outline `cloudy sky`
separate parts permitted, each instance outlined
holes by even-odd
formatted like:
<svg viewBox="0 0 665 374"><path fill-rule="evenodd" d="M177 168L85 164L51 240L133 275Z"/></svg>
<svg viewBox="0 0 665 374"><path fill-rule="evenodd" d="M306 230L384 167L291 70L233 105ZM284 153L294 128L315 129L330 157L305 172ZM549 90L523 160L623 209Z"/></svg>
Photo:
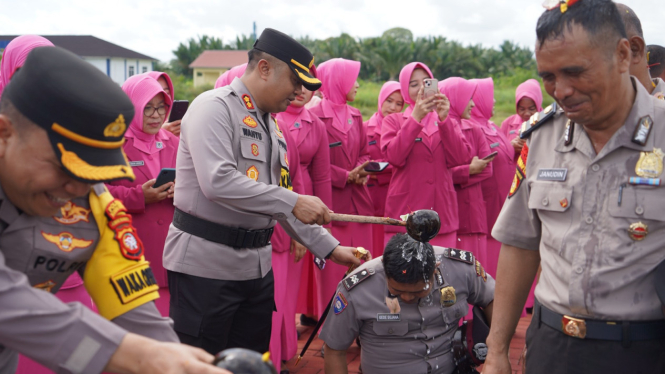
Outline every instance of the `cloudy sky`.
<svg viewBox="0 0 665 374"><path fill-rule="evenodd" d="M325 38L345 32L357 37L377 36L389 28L402 27L410 29L416 36L439 35L468 44L482 44L486 46L496 46L507 39L532 48L535 38L535 23L542 11L541 0L418 0L414 1L396 0L339 0L335 1L275 0L240 1L218 0L113 0L101 1L79 0L54 1L50 0L0 0L0 34L22 34L61 35L66 34L93 35L166 62L173 58L172 52L179 43L198 35L208 35L222 38L227 42L233 40L235 36L252 33L252 23L256 21L258 34L266 27L275 28L294 36L309 36L313 38ZM665 7L653 5L655 0L625 1L641 18L647 43L665 45ZM419 4L408 7L404 4Z"/></svg>

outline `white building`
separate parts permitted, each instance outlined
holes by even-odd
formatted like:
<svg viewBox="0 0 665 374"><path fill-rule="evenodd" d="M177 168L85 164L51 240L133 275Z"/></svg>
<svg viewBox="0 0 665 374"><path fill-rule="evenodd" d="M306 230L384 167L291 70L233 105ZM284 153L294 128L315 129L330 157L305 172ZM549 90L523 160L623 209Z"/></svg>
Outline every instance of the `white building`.
<svg viewBox="0 0 665 374"><path fill-rule="evenodd" d="M68 50L80 56L106 74L114 81L120 85L124 83L127 78L133 75L147 72L153 70L153 64L157 59L139 53L90 35L44 35L44 37L49 40L55 45ZM0 36L0 51L4 50L8 43L17 36Z"/></svg>

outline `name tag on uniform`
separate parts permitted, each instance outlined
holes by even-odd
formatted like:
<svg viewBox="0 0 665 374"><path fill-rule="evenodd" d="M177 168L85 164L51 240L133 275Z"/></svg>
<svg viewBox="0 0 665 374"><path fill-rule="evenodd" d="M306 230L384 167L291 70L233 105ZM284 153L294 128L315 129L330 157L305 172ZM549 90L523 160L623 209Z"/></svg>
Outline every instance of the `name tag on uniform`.
<svg viewBox="0 0 665 374"><path fill-rule="evenodd" d="M377 316L377 321L380 322L384 322L401 321L401 317L399 313L378 313Z"/></svg>
<svg viewBox="0 0 665 374"><path fill-rule="evenodd" d="M373 145L377 144L377 141L375 140L373 140L369 142L369 145Z"/></svg>
<svg viewBox="0 0 665 374"><path fill-rule="evenodd" d="M417 138L416 137L415 142L422 142L422 138Z"/></svg>
<svg viewBox="0 0 665 374"><path fill-rule="evenodd" d="M131 167L138 166L144 166L144 161L142 160L140 161L130 161L129 163Z"/></svg>
<svg viewBox="0 0 665 374"><path fill-rule="evenodd" d="M517 131L516 130L513 130L509 131L509 134L513 134Z"/></svg>
<svg viewBox="0 0 665 374"><path fill-rule="evenodd" d="M494 143L493 142L490 146L490 148L494 148L500 146L500 143L498 142Z"/></svg>
<svg viewBox="0 0 665 374"><path fill-rule="evenodd" d="M567 176L567 169L563 168L555 168L551 169L538 169L537 180L552 181L565 181Z"/></svg>

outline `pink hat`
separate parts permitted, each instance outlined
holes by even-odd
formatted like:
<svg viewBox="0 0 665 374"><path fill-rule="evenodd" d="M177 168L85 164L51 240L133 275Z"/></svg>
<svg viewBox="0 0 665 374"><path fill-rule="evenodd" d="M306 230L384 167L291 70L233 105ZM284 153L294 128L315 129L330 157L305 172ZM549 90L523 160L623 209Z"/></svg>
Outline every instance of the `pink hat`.
<svg viewBox="0 0 665 374"><path fill-rule="evenodd" d="M325 98L334 104L341 105L347 103L346 97L348 93L354 86L360 72L361 64L359 61L348 60L340 58L336 58L324 62L317 67L317 77L321 80L322 84L321 90Z"/></svg>
<svg viewBox="0 0 665 374"><path fill-rule="evenodd" d="M429 76L429 78L433 78L433 75L430 69L424 64L420 62L412 62L404 66L399 75L400 87L404 101L412 107L415 103L415 99L412 99L409 95L409 84L411 77L413 73L416 69L420 68L426 71Z"/></svg>
<svg viewBox="0 0 665 374"><path fill-rule="evenodd" d="M494 105L494 86L492 78L487 78L483 79L472 79L471 82L477 84L477 88L473 98L475 106L472 110L471 115L472 119L480 124L484 125L491 119Z"/></svg>
<svg viewBox="0 0 665 374"><path fill-rule="evenodd" d="M213 88L217 88L225 86L230 85L233 80L237 77L238 78L242 77L247 67L247 63L245 63L234 67L224 72L217 80Z"/></svg>
<svg viewBox="0 0 665 374"><path fill-rule="evenodd" d="M30 51L38 47L48 46L53 47L54 45L48 40L40 36L34 35L22 35L12 40L7 46L2 55L2 60L0 64L0 98L5 87L9 82L13 75L24 63Z"/></svg>
<svg viewBox="0 0 665 374"><path fill-rule="evenodd" d="M515 96L516 100L516 112L517 110L517 106L520 100L525 97L532 99L535 103L537 107L537 111L539 112L543 110L542 105L543 99L542 92L540 84L537 80L533 79L529 79L521 84L517 87Z"/></svg>
<svg viewBox="0 0 665 374"><path fill-rule="evenodd" d="M164 72L154 71L152 71L145 74L157 80L162 77L164 78L170 91L170 96L171 100L175 100L174 94L174 90L172 81L168 74Z"/></svg>
<svg viewBox="0 0 665 374"><path fill-rule="evenodd" d="M439 82L439 88L442 93L447 96L450 102L450 109L449 116L455 119L460 120L463 113L471 99L472 99L477 87L477 83L469 81L459 77L452 77Z"/></svg>

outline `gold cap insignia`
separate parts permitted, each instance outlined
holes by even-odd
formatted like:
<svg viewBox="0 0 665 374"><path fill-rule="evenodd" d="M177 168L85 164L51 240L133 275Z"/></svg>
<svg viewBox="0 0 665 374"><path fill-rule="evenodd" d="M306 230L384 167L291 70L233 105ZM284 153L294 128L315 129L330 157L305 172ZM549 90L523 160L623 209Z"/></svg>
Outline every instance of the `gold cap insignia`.
<svg viewBox="0 0 665 374"><path fill-rule="evenodd" d="M125 132L127 127L124 118L124 117L121 113L116 120L105 127L104 132L104 137L117 137L122 136Z"/></svg>

